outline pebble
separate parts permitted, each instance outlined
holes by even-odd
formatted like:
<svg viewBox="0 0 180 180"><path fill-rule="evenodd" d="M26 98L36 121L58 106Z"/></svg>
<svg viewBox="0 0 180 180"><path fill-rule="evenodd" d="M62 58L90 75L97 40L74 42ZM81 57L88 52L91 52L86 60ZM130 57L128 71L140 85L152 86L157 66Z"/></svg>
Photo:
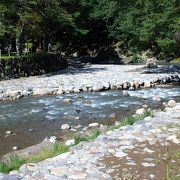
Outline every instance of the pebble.
<svg viewBox="0 0 180 180"><path fill-rule="evenodd" d="M101 125L99 123L93 122L95 123L90 123L88 126L92 128L93 127L99 127Z"/></svg>
<svg viewBox="0 0 180 180"><path fill-rule="evenodd" d="M63 102L66 103L72 103L73 102L72 99L68 98L66 99L64 99Z"/></svg>
<svg viewBox="0 0 180 180"><path fill-rule="evenodd" d="M138 109L136 112L137 115L141 115L144 114L145 110L144 108L140 108L142 109Z"/></svg>
<svg viewBox="0 0 180 180"><path fill-rule="evenodd" d="M61 127L62 130L67 130L71 129L71 126L68 124L62 124Z"/></svg>
<svg viewBox="0 0 180 180"><path fill-rule="evenodd" d="M168 106L172 108L176 106L176 101L175 100L171 100L169 101L168 102Z"/></svg>
<svg viewBox="0 0 180 180"><path fill-rule="evenodd" d="M19 147L18 146L14 146L12 149L15 151L19 149Z"/></svg>
<svg viewBox="0 0 180 180"><path fill-rule="evenodd" d="M70 139L65 142L65 143L67 146L71 146L75 145L75 139Z"/></svg>
<svg viewBox="0 0 180 180"><path fill-rule="evenodd" d="M154 167L156 165L153 163L141 163L143 166L148 167Z"/></svg>
<svg viewBox="0 0 180 180"><path fill-rule="evenodd" d="M8 135L13 134L13 132L8 130L9 131L6 131L7 136Z"/></svg>

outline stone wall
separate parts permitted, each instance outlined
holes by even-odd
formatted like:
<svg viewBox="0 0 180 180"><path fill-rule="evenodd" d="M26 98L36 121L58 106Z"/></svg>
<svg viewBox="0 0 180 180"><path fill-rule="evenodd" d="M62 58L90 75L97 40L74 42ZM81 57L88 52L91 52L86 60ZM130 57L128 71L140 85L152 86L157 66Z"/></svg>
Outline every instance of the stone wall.
<svg viewBox="0 0 180 180"><path fill-rule="evenodd" d="M43 53L45 54L40 53L38 54L30 55L26 56L12 57L4 59L0 59L0 80L5 80L13 78L25 77L43 74L57 71L61 69L63 69L67 67L67 61L60 56L62 55L57 54Z"/></svg>

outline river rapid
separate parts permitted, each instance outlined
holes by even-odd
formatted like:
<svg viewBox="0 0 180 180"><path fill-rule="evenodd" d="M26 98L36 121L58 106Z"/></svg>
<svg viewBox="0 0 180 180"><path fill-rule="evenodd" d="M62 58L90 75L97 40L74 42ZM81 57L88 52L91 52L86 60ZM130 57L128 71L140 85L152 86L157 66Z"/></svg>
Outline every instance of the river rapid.
<svg viewBox="0 0 180 180"><path fill-rule="evenodd" d="M163 108L162 102L166 102L171 99L175 99L178 103L180 100L180 86L166 86L148 89L150 88L133 91L126 91L131 96L128 96L121 91L115 90L101 92L85 93L69 94L57 96L51 96L33 97L25 98L15 101L0 102L0 156L12 151L13 146L17 146L21 149L38 143L48 136L55 136L59 138L73 131L70 130L66 131L61 130L61 124L70 124L73 129L77 131L81 130L89 124L93 122L98 122L104 125L113 125L116 120L121 120L129 115L131 115L139 108L146 104L153 109ZM156 96L161 97L161 102L153 101L152 98ZM65 103L64 100L68 98L72 100L72 103ZM12 135L7 135L5 131L12 131Z"/></svg>

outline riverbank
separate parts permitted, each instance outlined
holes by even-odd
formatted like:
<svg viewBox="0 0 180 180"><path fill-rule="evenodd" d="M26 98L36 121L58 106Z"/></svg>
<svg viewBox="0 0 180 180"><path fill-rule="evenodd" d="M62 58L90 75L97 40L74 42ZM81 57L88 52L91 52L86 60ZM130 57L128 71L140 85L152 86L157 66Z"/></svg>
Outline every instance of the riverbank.
<svg viewBox="0 0 180 180"><path fill-rule="evenodd" d="M152 70L144 68L144 65L93 65L90 67L82 68L70 68L55 73L44 75L36 76L25 78L14 79L0 82L0 100L12 100L30 96L39 96L50 95L54 94L59 95L66 93L74 93L91 91L103 91L111 89L112 90L116 89L123 90L131 89L132 90L142 88L146 88L153 87L158 84L165 84L173 82L179 82L179 69L172 66L168 67L162 67Z"/></svg>
<svg viewBox="0 0 180 180"><path fill-rule="evenodd" d="M112 130L107 131L105 135L100 135L95 141L82 143L72 148L69 152L36 164L28 164L24 165L18 170L11 173L5 178L38 179L112 179L124 178L145 179L163 179L169 177L178 178L180 173L179 170L180 165L179 162L179 156L180 140L179 136L180 128L180 103L168 104L172 107L166 107L164 111L158 111L154 112L152 117L148 116L144 120L135 122L132 126L129 125ZM0 178L1 180L4 176L2 174Z"/></svg>

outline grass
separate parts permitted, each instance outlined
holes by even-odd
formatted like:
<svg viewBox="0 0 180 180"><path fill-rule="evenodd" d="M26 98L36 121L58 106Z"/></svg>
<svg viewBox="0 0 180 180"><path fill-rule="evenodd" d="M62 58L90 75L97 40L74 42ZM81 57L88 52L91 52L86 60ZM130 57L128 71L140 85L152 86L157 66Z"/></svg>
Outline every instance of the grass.
<svg viewBox="0 0 180 180"><path fill-rule="evenodd" d="M45 159L53 157L58 155L69 151L69 147L62 143L56 143L53 147L52 149L48 150L43 150L37 155L31 156L31 157L26 159L22 159L17 156L12 156L8 162L7 163L1 162L0 163L0 172L3 173L8 173L13 170L18 170L23 164L30 163L36 163L45 160Z"/></svg>
<svg viewBox="0 0 180 180"><path fill-rule="evenodd" d="M126 118L121 122L117 125L111 127L110 130L118 129L123 126L129 125L133 125L136 121L142 120L146 117L148 116L152 116L152 112L148 110L147 110L143 113L145 114L139 115L130 116Z"/></svg>
<svg viewBox="0 0 180 180"><path fill-rule="evenodd" d="M10 55L12 56L6 55L2 55L0 58L1 59L9 60L10 59L15 59L13 58L18 57L16 56Z"/></svg>
<svg viewBox="0 0 180 180"><path fill-rule="evenodd" d="M98 129L94 129L91 133L91 134L83 136L78 136L73 139L75 139L75 143L76 145L80 143L80 142L87 141L93 141L94 140L100 135L100 131Z"/></svg>
<svg viewBox="0 0 180 180"><path fill-rule="evenodd" d="M8 173L13 170L18 170L23 164L30 163L36 163L44 160L58 155L69 151L70 147L65 145L64 143L56 143L51 150L43 150L37 155L32 156L26 159L22 159L16 156L12 156L9 161L10 162L4 163L5 162L0 162L0 172L3 173ZM146 117L152 115L150 111L144 111L146 112L142 115L130 116L126 118L118 125L111 127L111 130L117 129L121 127L121 126L130 125L139 120L143 120ZM100 132L98 129L94 129L89 135L83 135L74 137L75 141L75 145L79 144L80 142L87 141L92 141L96 139L100 134Z"/></svg>
<svg viewBox="0 0 180 180"><path fill-rule="evenodd" d="M0 162L0 172L3 173L7 173L13 170L16 170L20 168L22 164L23 165L25 162L26 164L26 161L21 159L20 158L16 156L13 156L9 159L11 160L7 163Z"/></svg>
<svg viewBox="0 0 180 180"><path fill-rule="evenodd" d="M172 61L170 62L173 64L180 64L180 57L179 57L177 58L176 58Z"/></svg>

